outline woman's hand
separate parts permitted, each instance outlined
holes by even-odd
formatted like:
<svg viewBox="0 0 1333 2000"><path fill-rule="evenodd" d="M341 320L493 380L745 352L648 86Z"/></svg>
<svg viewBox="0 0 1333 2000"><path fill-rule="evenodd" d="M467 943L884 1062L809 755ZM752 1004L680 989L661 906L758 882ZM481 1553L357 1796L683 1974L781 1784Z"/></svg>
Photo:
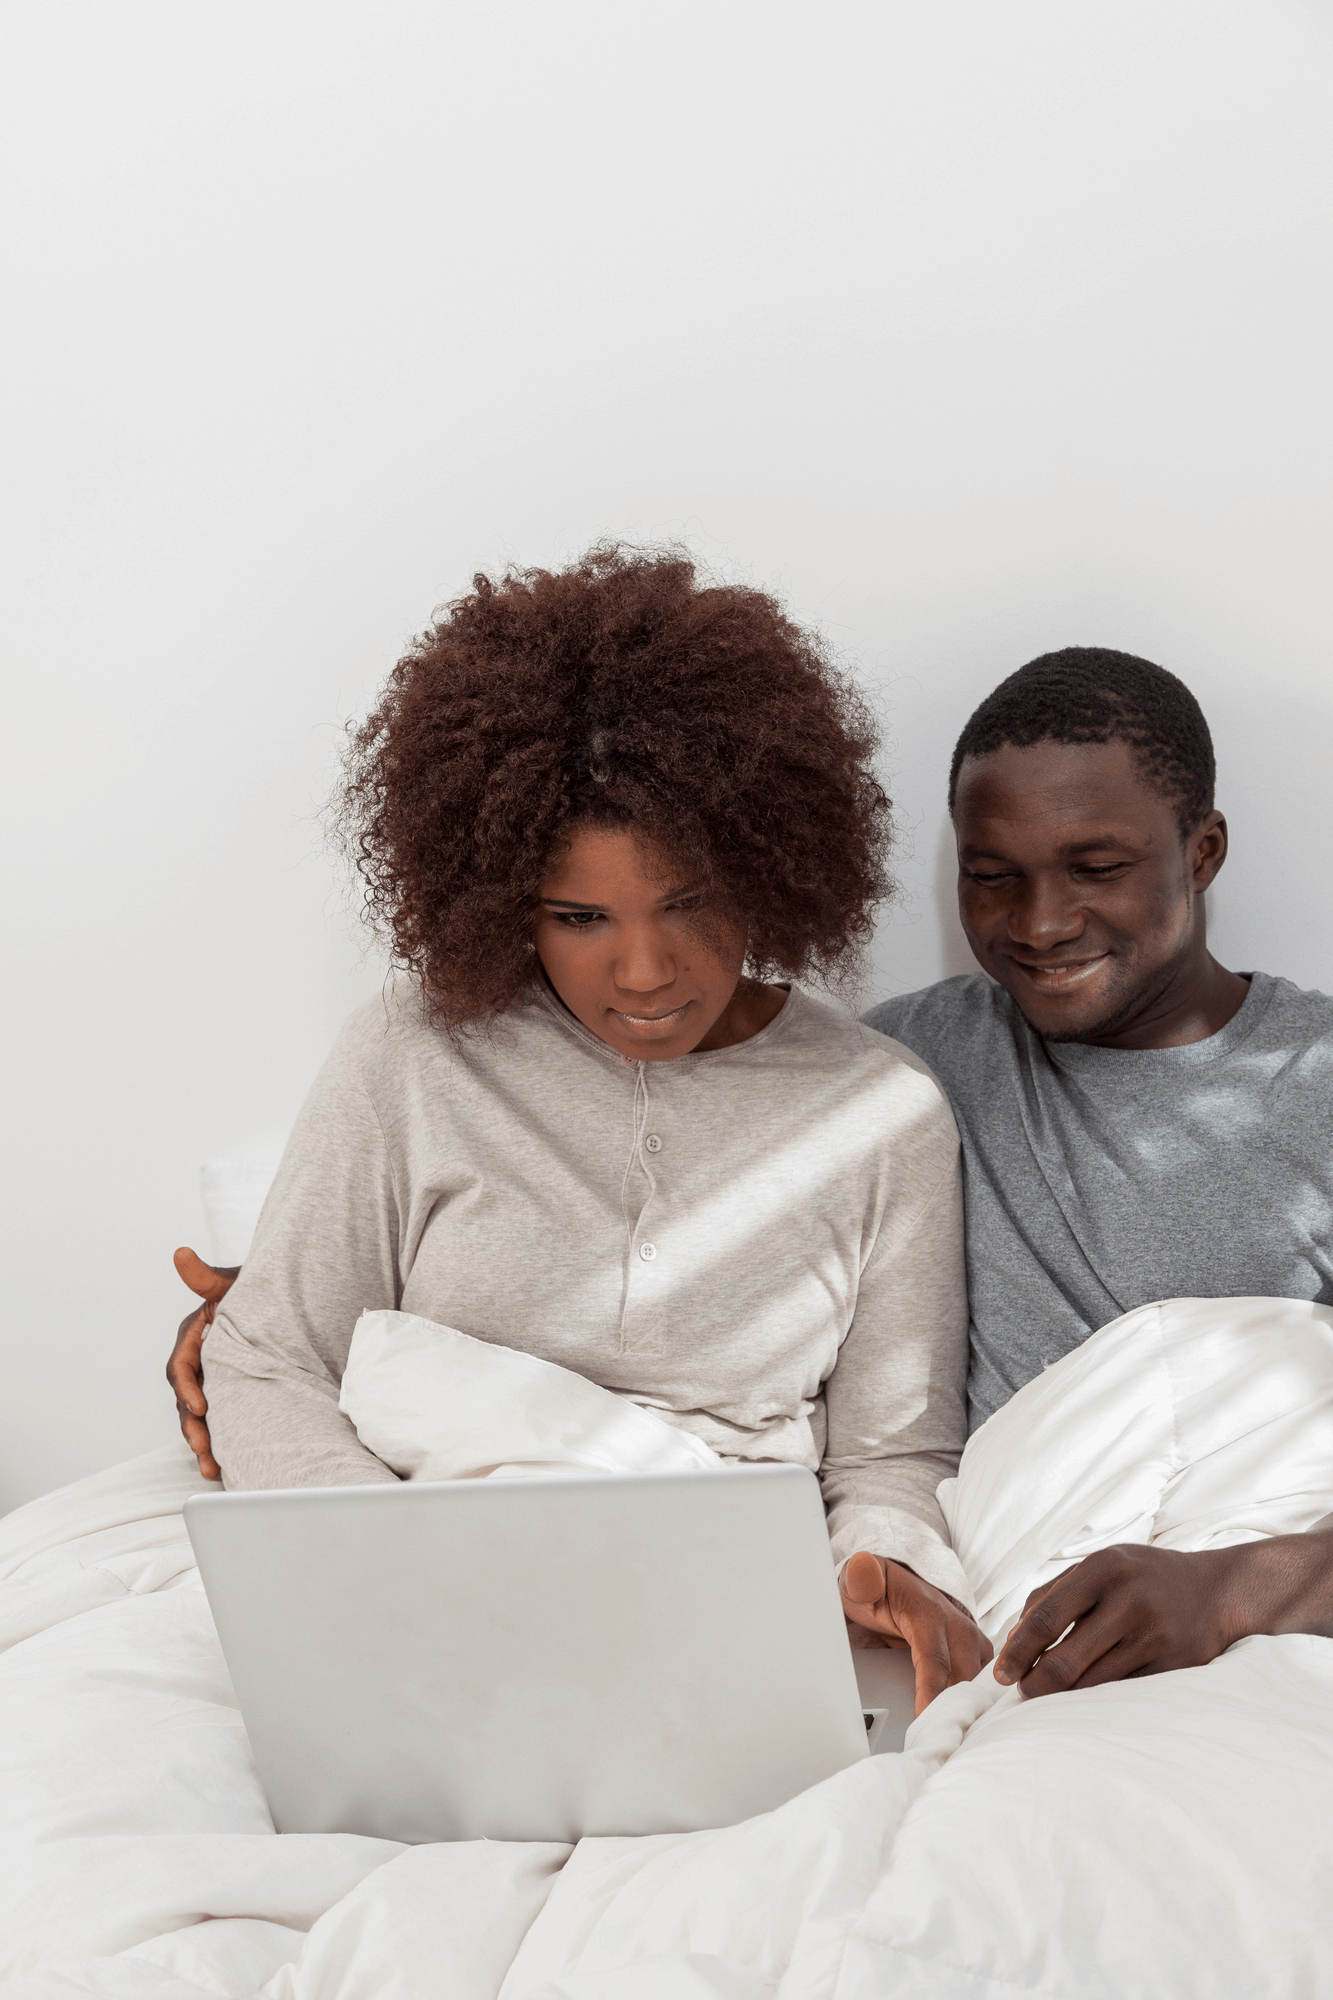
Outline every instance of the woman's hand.
<svg viewBox="0 0 1333 2000"><path fill-rule="evenodd" d="M165 1372L174 1393L182 1434L197 1458L202 1476L212 1480L220 1478L220 1469L212 1453L210 1435L206 1420L207 1402L203 1391L201 1354L204 1336L218 1305L238 1275L240 1267L212 1267L185 1246L174 1253L174 1266L182 1279L205 1303L182 1321Z"/></svg>
<svg viewBox="0 0 1333 2000"><path fill-rule="evenodd" d="M847 1561L841 1583L843 1611L849 1622L872 1635L866 1643L910 1648L916 1680L915 1709L917 1716L947 1686L972 1679L991 1658L994 1649L969 1613L955 1600L893 1561L859 1551Z"/></svg>

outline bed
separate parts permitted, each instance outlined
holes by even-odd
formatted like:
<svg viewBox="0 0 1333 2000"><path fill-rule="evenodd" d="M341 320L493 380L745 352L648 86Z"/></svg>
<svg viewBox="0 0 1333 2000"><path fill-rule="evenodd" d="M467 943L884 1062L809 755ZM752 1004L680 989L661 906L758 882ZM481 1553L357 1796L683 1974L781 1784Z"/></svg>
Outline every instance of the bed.
<svg viewBox="0 0 1333 2000"><path fill-rule="evenodd" d="M989 1675L946 1692L916 1721L903 1753L872 1757L765 1816L719 1832L561 1845L477 1843L412 1847L350 1835L276 1836L259 1786L179 1512L202 1483L184 1446L173 1446L59 1490L0 1521L0 1981L11 2000L81 1995L152 2000L394 2000L866 2000L1038 1995L1080 2000L1322 1994L1333 1990L1333 1640L1249 1637L1207 1667L1027 1702ZM1125 1316L1036 1380L977 1434L941 1497L989 1635L1001 1639L1030 1589L1091 1549L1126 1540L1193 1549L1306 1528L1333 1511L1333 1312L1299 1301L1171 1301Z"/></svg>

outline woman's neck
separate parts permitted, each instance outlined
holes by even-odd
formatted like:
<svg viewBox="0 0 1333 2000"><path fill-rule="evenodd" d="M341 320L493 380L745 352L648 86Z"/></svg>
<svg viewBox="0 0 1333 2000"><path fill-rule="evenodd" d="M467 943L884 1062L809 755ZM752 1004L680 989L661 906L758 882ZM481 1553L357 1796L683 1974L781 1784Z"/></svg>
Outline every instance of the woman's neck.
<svg viewBox="0 0 1333 2000"><path fill-rule="evenodd" d="M785 1004L790 989L784 985L768 984L742 978L727 1006L708 1032L696 1046L695 1052L713 1051L736 1045L750 1039L771 1023Z"/></svg>

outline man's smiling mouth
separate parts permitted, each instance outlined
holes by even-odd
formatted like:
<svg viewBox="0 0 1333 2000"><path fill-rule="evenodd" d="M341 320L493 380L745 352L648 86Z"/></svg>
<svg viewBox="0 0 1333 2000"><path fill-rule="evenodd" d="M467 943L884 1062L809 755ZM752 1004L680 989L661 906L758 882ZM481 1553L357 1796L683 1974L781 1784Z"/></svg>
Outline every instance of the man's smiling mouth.
<svg viewBox="0 0 1333 2000"><path fill-rule="evenodd" d="M1110 957L1110 953L1103 953L1087 959L1054 962L1042 965L1025 962L1011 956L1010 961L1038 990L1052 993L1065 991L1080 985L1091 977Z"/></svg>

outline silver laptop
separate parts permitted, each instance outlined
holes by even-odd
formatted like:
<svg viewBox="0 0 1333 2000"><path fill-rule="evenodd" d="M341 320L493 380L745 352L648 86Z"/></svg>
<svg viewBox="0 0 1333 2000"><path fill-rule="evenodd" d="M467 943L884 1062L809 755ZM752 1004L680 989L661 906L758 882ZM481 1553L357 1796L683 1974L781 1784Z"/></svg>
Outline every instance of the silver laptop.
<svg viewBox="0 0 1333 2000"><path fill-rule="evenodd" d="M601 1475L226 1494L190 1498L184 1514L274 1822L281 1833L345 1831L412 1842L466 1839L553 1840L691 1830L733 1823L776 1806L876 1749L898 1747L912 1711L910 1656L900 1651L850 1652L830 1560L823 1504L815 1476L796 1466L769 1466L669 1475ZM862 1701L854 1659L874 1699Z"/></svg>

